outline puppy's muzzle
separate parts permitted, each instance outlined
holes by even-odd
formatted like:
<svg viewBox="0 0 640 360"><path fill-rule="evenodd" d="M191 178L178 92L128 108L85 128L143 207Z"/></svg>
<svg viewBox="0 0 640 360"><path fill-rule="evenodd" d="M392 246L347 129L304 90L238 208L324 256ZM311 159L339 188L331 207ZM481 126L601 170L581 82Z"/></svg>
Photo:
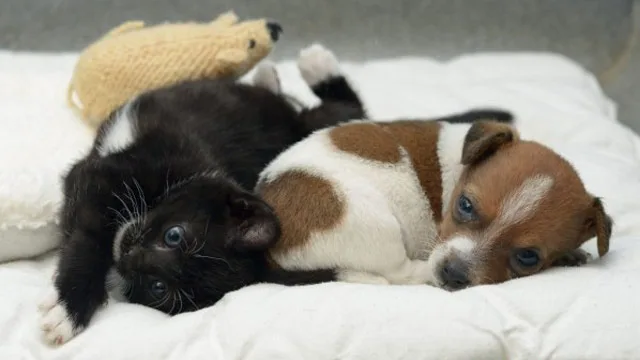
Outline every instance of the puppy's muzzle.
<svg viewBox="0 0 640 360"><path fill-rule="evenodd" d="M465 262L459 259L451 259L445 260L440 267L439 276L443 284L443 287L453 290L458 290L466 287L470 285L469 273L470 271L469 265Z"/></svg>

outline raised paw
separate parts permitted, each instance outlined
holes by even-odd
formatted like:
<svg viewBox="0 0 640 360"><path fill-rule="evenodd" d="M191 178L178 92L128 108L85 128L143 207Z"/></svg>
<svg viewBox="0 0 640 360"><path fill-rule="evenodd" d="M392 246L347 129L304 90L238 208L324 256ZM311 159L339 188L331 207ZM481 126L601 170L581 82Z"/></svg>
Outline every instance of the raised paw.
<svg viewBox="0 0 640 360"><path fill-rule="evenodd" d="M323 81L335 76L339 76L340 72L339 63L335 55L329 50L319 44L314 44L302 50L299 55L298 62L298 67L303 78L308 85L312 87Z"/></svg>
<svg viewBox="0 0 640 360"><path fill-rule="evenodd" d="M274 63L265 61L259 64L253 77L253 82L254 86L262 87L267 89L276 94L281 94L281 86L279 77Z"/></svg>
<svg viewBox="0 0 640 360"><path fill-rule="evenodd" d="M41 313L40 323L40 327L43 332L44 338L47 344L59 346L67 342L77 334L81 330L75 327L64 306L58 302L57 292L52 292L44 298L38 307Z"/></svg>
<svg viewBox="0 0 640 360"><path fill-rule="evenodd" d="M555 260L553 264L555 266L579 266L584 264L591 260L592 258L591 254L581 249L576 249L567 252L562 256Z"/></svg>

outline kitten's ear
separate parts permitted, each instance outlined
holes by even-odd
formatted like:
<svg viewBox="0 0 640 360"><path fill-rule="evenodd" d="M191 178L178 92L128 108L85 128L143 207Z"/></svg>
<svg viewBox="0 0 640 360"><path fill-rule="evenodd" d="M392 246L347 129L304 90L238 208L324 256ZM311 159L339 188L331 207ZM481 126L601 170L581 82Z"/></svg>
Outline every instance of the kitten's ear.
<svg viewBox="0 0 640 360"><path fill-rule="evenodd" d="M226 246L241 251L258 251L267 249L277 241L281 233L279 221L270 206L253 194L241 192L234 192L228 196L227 203L227 225Z"/></svg>
<svg viewBox="0 0 640 360"><path fill-rule="evenodd" d="M518 140L519 136L516 129L506 124L494 121L478 121L471 126L466 135L464 141L461 162L464 165L473 165L489 157L502 148Z"/></svg>

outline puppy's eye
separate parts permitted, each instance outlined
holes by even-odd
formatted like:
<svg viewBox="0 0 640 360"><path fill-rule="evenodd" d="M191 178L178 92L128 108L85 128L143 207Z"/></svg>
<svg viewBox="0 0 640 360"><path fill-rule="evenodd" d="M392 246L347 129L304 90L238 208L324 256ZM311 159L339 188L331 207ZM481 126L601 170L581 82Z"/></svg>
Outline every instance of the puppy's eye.
<svg viewBox="0 0 640 360"><path fill-rule="evenodd" d="M161 298L167 293L168 289L166 283L160 280L155 280L150 283L150 290L154 297Z"/></svg>
<svg viewBox="0 0 640 360"><path fill-rule="evenodd" d="M518 265L520 267L525 269L530 268L535 266L539 264L540 258L538 253L535 249L525 248L523 249L519 249L515 251L514 255L514 259Z"/></svg>
<svg viewBox="0 0 640 360"><path fill-rule="evenodd" d="M176 247L180 245L184 239L185 229L180 226L175 226L166 230L164 234L164 242L167 246L172 248Z"/></svg>
<svg viewBox="0 0 640 360"><path fill-rule="evenodd" d="M250 41L249 39L249 46L248 44L249 49L253 49L256 45L256 44L255 40L251 39Z"/></svg>
<svg viewBox="0 0 640 360"><path fill-rule="evenodd" d="M477 217L473 204L469 198L465 195L461 195L457 201L457 212L461 220L466 221L471 221L476 219Z"/></svg>

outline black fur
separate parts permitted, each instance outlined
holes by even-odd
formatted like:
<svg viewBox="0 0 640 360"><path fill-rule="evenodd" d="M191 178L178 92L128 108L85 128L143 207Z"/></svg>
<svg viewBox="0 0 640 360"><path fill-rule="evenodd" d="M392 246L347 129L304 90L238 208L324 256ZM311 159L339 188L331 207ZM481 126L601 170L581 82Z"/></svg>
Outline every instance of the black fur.
<svg viewBox="0 0 640 360"><path fill-rule="evenodd" d="M438 121L442 121L454 124L469 124L483 120L490 120L508 124L513 124L514 119L512 113L497 109L474 109L463 113L455 114L437 119Z"/></svg>
<svg viewBox="0 0 640 360"><path fill-rule="evenodd" d="M289 284L329 281L335 277L332 271L297 272L277 271L269 274L263 251L279 237L279 224L270 207L251 192L261 170L280 152L319 128L356 118L366 118L361 102L343 77L328 78L311 89L324 101L319 107L298 112L282 97L262 88L225 81L193 81L141 95L131 106L135 120L135 140L130 146L104 156L100 150L105 144L109 128L115 125L121 112L115 112L101 128L89 155L74 165L64 178L65 200L61 214L63 241L55 285L60 299L77 329L86 326L94 313L107 300L106 276L113 267L126 282L126 296L130 301L150 306L171 314L197 309L213 304L225 294L248 284L267 281ZM114 240L117 236L122 241L115 251L121 255L114 261Z"/></svg>

